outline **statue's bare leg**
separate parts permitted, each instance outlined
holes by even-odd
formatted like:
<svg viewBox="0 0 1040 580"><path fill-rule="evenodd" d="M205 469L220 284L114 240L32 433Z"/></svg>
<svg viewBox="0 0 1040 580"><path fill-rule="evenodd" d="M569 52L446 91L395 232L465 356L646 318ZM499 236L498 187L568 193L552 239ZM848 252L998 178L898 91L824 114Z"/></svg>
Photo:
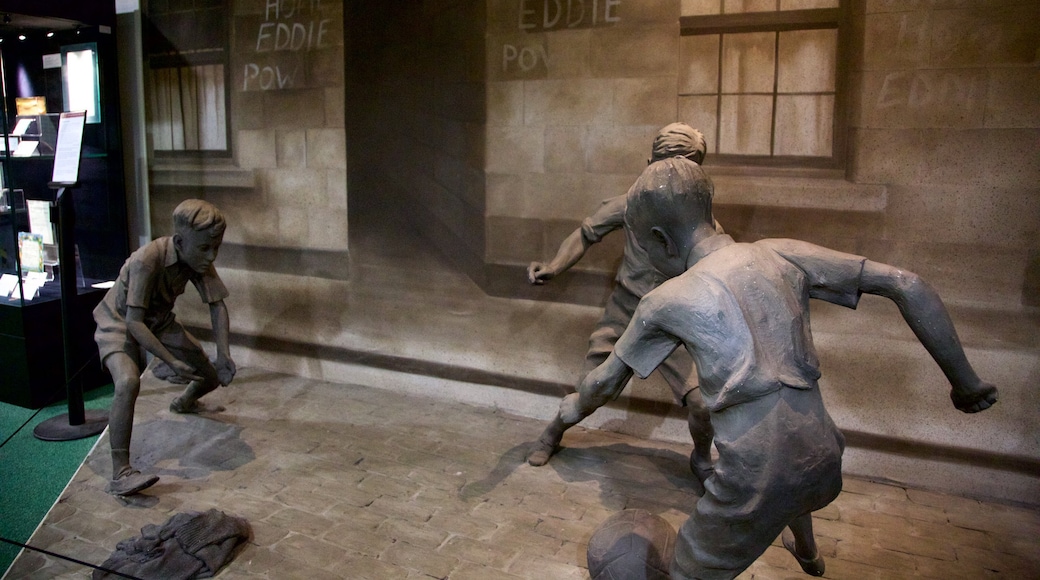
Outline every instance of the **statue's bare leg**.
<svg viewBox="0 0 1040 580"><path fill-rule="evenodd" d="M711 423L710 414L697 388L696 374L693 362L686 353L674 353L663 363L657 369L676 395L680 396L682 404L686 407L688 426L694 446L690 456L690 469L702 485L714 472L711 450L714 437L714 430Z"/></svg>
<svg viewBox="0 0 1040 580"><path fill-rule="evenodd" d="M825 572L825 563L823 558L819 553L813 533L811 514L807 513L798 517L789 524L789 528L784 530L781 540L784 546L796 559L805 573L814 576L822 576Z"/></svg>
<svg viewBox="0 0 1040 580"><path fill-rule="evenodd" d="M170 411L183 414L196 413L209 413L225 411L224 407L219 405L208 405L198 400L215 389L219 386L216 370L203 351L199 348L182 351L188 362L204 380L195 380L190 382L180 396L174 399L170 405Z"/></svg>
<svg viewBox="0 0 1040 580"><path fill-rule="evenodd" d="M710 419L710 413L697 393L691 392L687 399L688 425L694 447L690 457L690 466L695 476L703 484L714 472L713 460L711 453L711 448L714 437L714 431Z"/></svg>
<svg viewBox="0 0 1040 580"><path fill-rule="evenodd" d="M527 455L527 462L533 466L540 466L547 463L551 457L556 452L561 441L564 433L567 429L574 425L574 423L566 424L558 413L545 429Z"/></svg>
<svg viewBox="0 0 1040 580"><path fill-rule="evenodd" d="M139 367L128 354L117 352L106 357L105 364L113 378L115 388L109 416L109 439L112 463L112 477L106 489L108 493L119 496L132 495L155 484L159 478L154 475L144 475L131 466L129 450L132 432L134 409L140 389Z"/></svg>
<svg viewBox="0 0 1040 580"><path fill-rule="evenodd" d="M208 381L191 381L185 389L183 393L172 401L170 405L170 411L176 413L182 414L215 413L225 411L224 407L220 405L209 405L198 400L204 395L215 390L216 385Z"/></svg>

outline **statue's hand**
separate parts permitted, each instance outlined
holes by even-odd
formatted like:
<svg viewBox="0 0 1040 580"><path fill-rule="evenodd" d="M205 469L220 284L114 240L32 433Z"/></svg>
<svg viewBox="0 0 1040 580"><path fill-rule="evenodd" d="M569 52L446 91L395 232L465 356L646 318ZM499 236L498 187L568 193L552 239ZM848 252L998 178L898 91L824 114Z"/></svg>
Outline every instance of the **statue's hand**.
<svg viewBox="0 0 1040 580"><path fill-rule="evenodd" d="M218 358L215 365L217 373L218 382L223 386L227 386L233 379L237 371L235 363L229 358Z"/></svg>
<svg viewBox="0 0 1040 580"><path fill-rule="evenodd" d="M987 409L997 402L998 398L997 388L993 385L981 381L969 388L953 389L950 395L953 402L956 408L966 413L974 413Z"/></svg>
<svg viewBox="0 0 1040 580"><path fill-rule="evenodd" d="M201 376L197 374L196 370L185 362L178 360L174 360L172 364L169 365L172 370L179 376L191 381L200 380L205 380Z"/></svg>
<svg viewBox="0 0 1040 580"><path fill-rule="evenodd" d="M528 267L527 272L529 283L536 285L541 285L551 279L555 276L555 272L549 268L547 264L540 262L532 262Z"/></svg>

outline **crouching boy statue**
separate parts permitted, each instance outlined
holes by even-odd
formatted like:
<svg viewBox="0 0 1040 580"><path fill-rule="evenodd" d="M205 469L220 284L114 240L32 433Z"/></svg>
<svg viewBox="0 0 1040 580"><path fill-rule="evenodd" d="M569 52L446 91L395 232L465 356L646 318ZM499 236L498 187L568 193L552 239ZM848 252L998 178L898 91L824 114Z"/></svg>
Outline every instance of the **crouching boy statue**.
<svg viewBox="0 0 1040 580"><path fill-rule="evenodd" d="M122 496L135 494L157 482L158 476L143 474L131 466L129 453L135 403L140 390L140 377L146 363L145 350L165 363L179 376L189 381L183 393L171 402L170 411L178 413L194 413L223 410L218 407L208 408L198 399L221 385L229 385L237 369L230 356L228 343L229 319L224 301L228 293L213 265L221 245L226 225L220 210L206 201L190 199L179 204L173 212L174 235L156 239L133 253L122 266L117 281L93 312L97 327L95 338L102 361L112 376L115 390L109 421L109 434L112 462L112 478L107 488L110 494ZM203 301L209 305L217 357L215 364L210 361L198 341L177 322L172 311L176 298L183 293L189 281L196 287Z"/></svg>
<svg viewBox="0 0 1040 580"><path fill-rule="evenodd" d="M701 392L710 413L718 456L714 472L705 482L705 493L678 532L672 578L733 578L755 561L782 531L784 544L808 574L822 575L825 567L813 537L811 513L829 504L840 493L843 437L825 410L817 382L820 374L809 326L809 298L815 298L854 308L863 292L890 298L951 383L954 407L968 413L984 410L997 401L997 388L981 381L966 358L950 318L938 295L912 272L798 241L774 239L745 244L717 232L712 217L713 184L698 166L680 157L652 163L630 191L624 223L657 269L671 279L643 297L630 324L607 359L584 379L577 392L564 398L559 414L567 425L576 423L619 394L633 373L645 378L678 346L684 346L695 360Z"/></svg>

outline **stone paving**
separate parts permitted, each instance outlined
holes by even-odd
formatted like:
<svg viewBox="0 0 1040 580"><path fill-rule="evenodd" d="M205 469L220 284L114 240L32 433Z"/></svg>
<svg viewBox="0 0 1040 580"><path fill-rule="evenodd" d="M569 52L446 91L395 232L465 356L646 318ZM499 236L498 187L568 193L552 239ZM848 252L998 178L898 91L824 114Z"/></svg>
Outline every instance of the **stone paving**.
<svg viewBox="0 0 1040 580"><path fill-rule="evenodd" d="M569 431L562 450L547 467L533 468L523 462L526 447L540 433L543 422L436 399L402 395L362 386L332 384L251 368L241 370L233 385L208 397L228 410L211 416L177 416L165 409L179 388L146 377L137 409L133 451L137 468L162 476L158 485L126 502L103 493L109 467L107 435L103 437L30 541L34 546L93 564L104 562L120 540L138 535L142 526L164 522L175 513L215 508L250 520L254 537L218 576L222 578L393 579L397 578L504 579L586 579L585 544L599 523L622 508L643 508L659 514L677 528L697 500L699 488L687 470L688 447L581 428ZM922 578L1040 578L1040 513L1033 509L1001 505L847 478L842 494L831 506L815 514L816 531L829 578L857 579ZM88 578L89 568L24 550L4 578ZM739 578L807 578L778 541Z"/></svg>

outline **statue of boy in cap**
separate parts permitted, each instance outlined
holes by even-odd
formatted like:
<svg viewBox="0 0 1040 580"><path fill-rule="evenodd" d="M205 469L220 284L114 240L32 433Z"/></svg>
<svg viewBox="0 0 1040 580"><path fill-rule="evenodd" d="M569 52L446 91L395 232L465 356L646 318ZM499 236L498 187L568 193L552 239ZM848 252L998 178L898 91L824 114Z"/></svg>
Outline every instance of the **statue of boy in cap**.
<svg viewBox="0 0 1040 580"><path fill-rule="evenodd" d="M158 482L158 476L143 474L131 466L129 451L135 403L140 390L140 378L144 365L144 351L150 352L189 383L182 394L171 402L170 411L177 413L195 413L223 410L218 407L208 408L198 399L222 385L228 385L237 371L229 352L229 318L224 300L229 293L213 267L226 227L223 215L215 206L203 200L189 199L178 205L173 212L174 235L156 239L131 254L124 264L114 285L93 312L97 327L95 336L101 359L113 378L115 392L111 407L109 436L112 462L112 478L106 490L113 495L124 496L135 494ZM172 311L176 298L184 292L188 281L194 285L203 301L209 305L217 354L216 364L211 363L198 341L177 322Z"/></svg>
<svg viewBox="0 0 1040 580"><path fill-rule="evenodd" d="M603 314L591 336L583 370L586 374L604 361L628 324L641 298L666 279L650 263L645 253L635 242L627 230L622 261L615 278L615 286L609 297ZM687 409L687 420L694 446L690 459L691 470L702 483L712 471L711 447L713 434L708 412L700 398L693 392L697 387L696 375L692 367L692 361L687 353L677 352L657 369L671 388L676 402ZM576 264L590 247L612 231L623 229L627 195L620 195L603 201L597 212L583 220L582 225L562 242L554 258L548 263L532 262L528 269L528 278L531 284L543 284ZM705 139L700 132L684 123L672 123L662 128L654 138L651 162L678 156L698 164L702 163L706 153ZM527 456L531 465L544 465L555 452L565 431L572 426L557 416L547 427Z"/></svg>

